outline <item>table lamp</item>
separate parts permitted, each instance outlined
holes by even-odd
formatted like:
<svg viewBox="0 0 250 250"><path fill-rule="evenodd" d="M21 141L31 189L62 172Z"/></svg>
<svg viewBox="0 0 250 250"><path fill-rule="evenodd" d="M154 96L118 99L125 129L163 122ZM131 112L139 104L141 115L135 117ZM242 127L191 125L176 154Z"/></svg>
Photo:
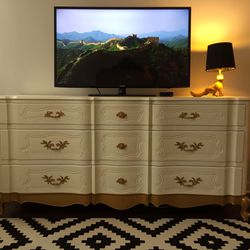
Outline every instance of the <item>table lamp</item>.
<svg viewBox="0 0 250 250"><path fill-rule="evenodd" d="M206 63L206 71L218 71L218 74L216 78L216 82L207 88L203 91L198 93L191 91L191 95L198 97L211 93L216 96L223 96L223 91L222 93L224 76L222 72L225 71L235 69L235 64L233 50L232 43L228 42L219 42L221 43L217 43L209 45L208 44Z"/></svg>
<svg viewBox="0 0 250 250"><path fill-rule="evenodd" d="M207 50L206 71L218 71L218 74L216 78L219 86L220 84L223 89L223 83L224 77L222 73L224 71L235 69L235 64L233 50L232 43L228 42L220 42L222 43L217 43L209 45ZM222 91L220 95L223 95Z"/></svg>

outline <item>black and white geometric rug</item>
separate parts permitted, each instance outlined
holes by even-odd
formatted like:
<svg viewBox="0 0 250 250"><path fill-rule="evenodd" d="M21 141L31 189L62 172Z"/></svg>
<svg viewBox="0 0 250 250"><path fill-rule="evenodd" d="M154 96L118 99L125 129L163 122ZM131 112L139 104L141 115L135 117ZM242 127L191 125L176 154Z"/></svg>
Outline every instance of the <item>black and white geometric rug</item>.
<svg viewBox="0 0 250 250"><path fill-rule="evenodd" d="M133 218L51 218L2 218L0 221L0 250L59 250L63 249L70 250L127 250L131 249L142 250L174 250L178 249L189 250L204 250L209 249L220 250L250 250L250 224L239 220L233 219L216 220L214 219L188 219L160 218L149 219Z"/></svg>

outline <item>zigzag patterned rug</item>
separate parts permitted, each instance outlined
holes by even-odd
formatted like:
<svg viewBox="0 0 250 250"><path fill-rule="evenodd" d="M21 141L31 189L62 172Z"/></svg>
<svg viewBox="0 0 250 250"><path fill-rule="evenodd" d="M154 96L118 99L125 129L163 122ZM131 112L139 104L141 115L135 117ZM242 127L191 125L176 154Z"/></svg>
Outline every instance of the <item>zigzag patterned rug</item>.
<svg viewBox="0 0 250 250"><path fill-rule="evenodd" d="M41 218L4 218L0 220L0 250L59 250L63 249L70 250L127 250L131 249L142 250L174 250L178 249L189 250L201 250L212 249L216 250L220 249L225 250L245 250L250 249L250 224L239 220L231 219L218 220L212 219L183 219L161 218L148 219L134 218L59 218L55 219Z"/></svg>

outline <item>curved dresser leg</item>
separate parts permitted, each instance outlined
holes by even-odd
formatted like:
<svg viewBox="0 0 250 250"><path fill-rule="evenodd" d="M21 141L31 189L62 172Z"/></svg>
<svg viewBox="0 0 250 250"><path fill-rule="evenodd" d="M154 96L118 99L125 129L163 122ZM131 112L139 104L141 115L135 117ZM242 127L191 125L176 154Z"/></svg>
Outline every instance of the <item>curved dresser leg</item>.
<svg viewBox="0 0 250 250"><path fill-rule="evenodd" d="M250 199L246 196L242 198L241 205L241 216L244 221L248 221L250 218L250 212L248 212L248 210L250 207Z"/></svg>
<svg viewBox="0 0 250 250"><path fill-rule="evenodd" d="M0 217L3 217L4 208L4 204L0 199Z"/></svg>

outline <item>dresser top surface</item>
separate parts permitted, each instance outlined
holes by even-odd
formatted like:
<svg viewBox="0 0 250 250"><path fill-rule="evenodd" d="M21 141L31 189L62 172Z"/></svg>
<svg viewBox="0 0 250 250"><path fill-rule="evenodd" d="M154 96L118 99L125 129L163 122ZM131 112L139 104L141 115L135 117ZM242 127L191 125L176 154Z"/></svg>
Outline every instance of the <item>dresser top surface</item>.
<svg viewBox="0 0 250 250"><path fill-rule="evenodd" d="M103 101L107 100L112 101L146 101L228 101L230 100L235 101L239 100L250 101L250 97L246 96L229 96L217 97L209 96L201 97L183 96L165 97L157 96L153 97L141 96L94 96L96 97L90 96L82 96L54 95L7 95L3 96L3 94L0 98L0 99L5 100L98 100Z"/></svg>

